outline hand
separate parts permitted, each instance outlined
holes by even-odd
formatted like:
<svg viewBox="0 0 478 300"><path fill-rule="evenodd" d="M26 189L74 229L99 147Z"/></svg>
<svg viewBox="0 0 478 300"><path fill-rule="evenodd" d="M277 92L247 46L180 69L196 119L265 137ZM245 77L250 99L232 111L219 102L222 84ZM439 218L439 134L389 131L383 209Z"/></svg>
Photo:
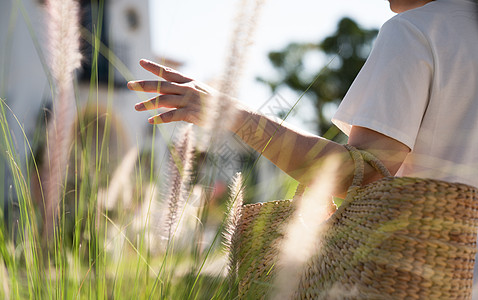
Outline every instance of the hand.
<svg viewBox="0 0 478 300"><path fill-rule="evenodd" d="M137 103L134 108L138 111L152 110L159 108L168 108L172 109L149 118L148 123L155 124L167 123L177 121L184 121L195 124L200 126L205 124L206 115L211 97L218 93L207 86L181 74L177 71L150 61L142 59L139 64L146 70L164 79L148 81L141 80L137 81L130 81L127 85L130 90L161 94L143 102Z"/></svg>

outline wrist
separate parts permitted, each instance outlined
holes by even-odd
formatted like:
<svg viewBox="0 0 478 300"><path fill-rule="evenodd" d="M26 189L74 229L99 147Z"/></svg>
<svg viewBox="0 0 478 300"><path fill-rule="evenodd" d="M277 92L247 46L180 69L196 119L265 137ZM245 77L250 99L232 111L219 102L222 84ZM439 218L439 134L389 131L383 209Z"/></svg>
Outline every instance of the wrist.
<svg viewBox="0 0 478 300"><path fill-rule="evenodd" d="M250 120L255 113L248 107L239 101L235 99L233 99L230 104L231 116L231 121L227 129L233 133L236 133L241 130L241 128L245 125L248 120Z"/></svg>

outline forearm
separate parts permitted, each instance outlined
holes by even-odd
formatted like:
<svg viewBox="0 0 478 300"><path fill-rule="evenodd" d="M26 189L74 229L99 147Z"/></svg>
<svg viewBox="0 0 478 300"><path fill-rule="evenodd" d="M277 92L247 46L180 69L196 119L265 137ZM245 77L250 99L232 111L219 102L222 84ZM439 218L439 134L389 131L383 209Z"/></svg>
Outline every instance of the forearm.
<svg viewBox="0 0 478 300"><path fill-rule="evenodd" d="M353 163L346 149L341 145L329 140L317 136L304 133L299 131L284 124L280 124L265 116L240 108L236 115L236 121L233 126L232 131L246 143L292 177L302 183L307 185L312 182L316 174L320 169L327 158L334 158L339 160L341 174L335 174L338 185L336 188L336 194L339 194L346 190L350 184L353 167Z"/></svg>

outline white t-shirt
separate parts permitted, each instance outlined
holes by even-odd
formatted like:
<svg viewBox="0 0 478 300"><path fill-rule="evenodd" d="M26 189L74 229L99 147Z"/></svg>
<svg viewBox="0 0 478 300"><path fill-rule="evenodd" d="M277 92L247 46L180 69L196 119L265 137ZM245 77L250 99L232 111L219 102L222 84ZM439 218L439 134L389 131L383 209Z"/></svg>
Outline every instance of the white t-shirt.
<svg viewBox="0 0 478 300"><path fill-rule="evenodd" d="M439 179L478 186L478 5L472 0L436 0L422 7L396 15L382 26L370 56L345 97L332 121L348 135L352 125L368 128L393 138L405 144L411 149L397 175Z"/></svg>

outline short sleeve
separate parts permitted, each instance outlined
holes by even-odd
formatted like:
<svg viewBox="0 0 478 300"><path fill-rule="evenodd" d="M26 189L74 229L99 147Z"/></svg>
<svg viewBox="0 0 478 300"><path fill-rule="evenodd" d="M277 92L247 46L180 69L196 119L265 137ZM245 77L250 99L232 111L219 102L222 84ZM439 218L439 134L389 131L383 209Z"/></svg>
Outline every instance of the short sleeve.
<svg viewBox="0 0 478 300"><path fill-rule="evenodd" d="M371 53L366 62L351 86L333 118L332 122L348 135L352 126L361 126L381 133L405 144L411 149L413 148L424 113L428 104L433 72L433 55L426 37L411 23L397 15L382 26Z"/></svg>

